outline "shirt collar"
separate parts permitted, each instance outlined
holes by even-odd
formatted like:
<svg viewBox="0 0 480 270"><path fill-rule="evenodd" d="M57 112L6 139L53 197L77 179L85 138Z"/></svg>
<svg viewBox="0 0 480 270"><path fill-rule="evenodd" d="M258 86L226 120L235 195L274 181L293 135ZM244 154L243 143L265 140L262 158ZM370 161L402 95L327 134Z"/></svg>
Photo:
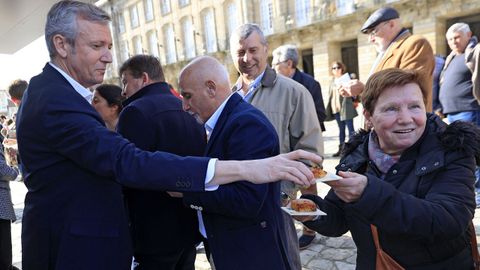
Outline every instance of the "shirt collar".
<svg viewBox="0 0 480 270"><path fill-rule="evenodd" d="M204 126L207 134L207 138L209 139L211 134L215 127L218 120L226 105L226 104L230 98L233 94L233 93L228 97L227 97L212 115L205 123Z"/></svg>
<svg viewBox="0 0 480 270"><path fill-rule="evenodd" d="M93 95L90 90L89 90L81 85L70 76L61 69L51 62L48 63L54 68L67 80L77 93L78 93L90 103L91 103L92 99L93 99Z"/></svg>
<svg viewBox="0 0 480 270"><path fill-rule="evenodd" d="M260 85L264 75L265 71L265 70L251 83L250 83L247 89L248 89L246 94L244 93L242 89L242 85L243 81L241 77L239 79L237 82L236 87L238 94L245 100L249 102L255 91L259 86Z"/></svg>

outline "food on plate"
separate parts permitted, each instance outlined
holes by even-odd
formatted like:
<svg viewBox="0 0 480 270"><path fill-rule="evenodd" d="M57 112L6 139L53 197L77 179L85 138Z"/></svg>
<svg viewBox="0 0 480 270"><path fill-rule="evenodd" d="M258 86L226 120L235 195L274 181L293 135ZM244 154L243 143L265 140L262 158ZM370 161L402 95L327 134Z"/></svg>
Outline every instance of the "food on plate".
<svg viewBox="0 0 480 270"><path fill-rule="evenodd" d="M322 169L323 168L316 166L311 167L310 169L314 175L315 178L321 178L327 175L327 172Z"/></svg>
<svg viewBox="0 0 480 270"><path fill-rule="evenodd" d="M317 208L316 209L316 205L313 201L306 199L297 199L291 201L290 208L298 212L315 212Z"/></svg>

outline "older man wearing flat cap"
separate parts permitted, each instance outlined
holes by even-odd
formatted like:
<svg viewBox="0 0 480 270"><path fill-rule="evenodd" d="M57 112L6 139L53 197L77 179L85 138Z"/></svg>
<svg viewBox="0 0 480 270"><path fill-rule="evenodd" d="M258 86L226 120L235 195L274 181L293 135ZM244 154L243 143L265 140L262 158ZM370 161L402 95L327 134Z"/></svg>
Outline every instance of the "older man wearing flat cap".
<svg viewBox="0 0 480 270"><path fill-rule="evenodd" d="M371 14L361 28L361 32L368 35L368 41L374 44L378 54L370 71L369 76L375 72L389 68L413 69L419 72L421 76L422 88L426 89L428 94L426 102L426 107L427 111L432 111L432 92L433 72L435 64L432 47L426 39L420 36L411 34L408 29L403 28L400 21L399 14L394 8L388 7L383 7ZM357 80L352 80L349 85L341 88L341 94L345 96L355 96L360 94L363 90L364 84Z"/></svg>

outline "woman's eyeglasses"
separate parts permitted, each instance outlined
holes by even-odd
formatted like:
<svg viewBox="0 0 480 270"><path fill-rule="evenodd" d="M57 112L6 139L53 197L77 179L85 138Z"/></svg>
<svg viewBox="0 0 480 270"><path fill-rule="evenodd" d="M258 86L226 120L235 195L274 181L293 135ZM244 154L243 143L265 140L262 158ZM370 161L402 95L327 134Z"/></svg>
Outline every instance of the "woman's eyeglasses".
<svg viewBox="0 0 480 270"><path fill-rule="evenodd" d="M341 67L335 66L330 69L334 70L338 70L342 68Z"/></svg>

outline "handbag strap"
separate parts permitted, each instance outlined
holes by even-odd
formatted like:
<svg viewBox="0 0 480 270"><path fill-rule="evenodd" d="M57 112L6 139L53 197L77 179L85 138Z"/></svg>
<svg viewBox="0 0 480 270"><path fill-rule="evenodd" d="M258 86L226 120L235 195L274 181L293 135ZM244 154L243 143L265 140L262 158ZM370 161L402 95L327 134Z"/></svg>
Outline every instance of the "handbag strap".
<svg viewBox="0 0 480 270"><path fill-rule="evenodd" d="M469 225L470 234L471 234L470 240L471 244L472 254L474 264L474 269L480 269L480 255L478 249L475 228L473 222L471 221ZM382 250L379 240L377 227L375 225L371 224L370 224L372 235L376 249L378 250Z"/></svg>
<svg viewBox="0 0 480 270"><path fill-rule="evenodd" d="M382 250L379 240L377 227L375 225L371 224L370 225L371 229L374 242L375 246L377 250Z"/></svg>
<svg viewBox="0 0 480 270"><path fill-rule="evenodd" d="M478 249L476 235L475 228L473 222L471 221L469 225L470 232L471 236L470 238L472 253L473 260L475 265L474 266L475 268L473 269L480 269L480 255Z"/></svg>

